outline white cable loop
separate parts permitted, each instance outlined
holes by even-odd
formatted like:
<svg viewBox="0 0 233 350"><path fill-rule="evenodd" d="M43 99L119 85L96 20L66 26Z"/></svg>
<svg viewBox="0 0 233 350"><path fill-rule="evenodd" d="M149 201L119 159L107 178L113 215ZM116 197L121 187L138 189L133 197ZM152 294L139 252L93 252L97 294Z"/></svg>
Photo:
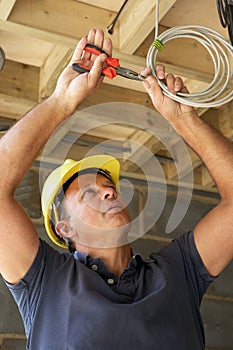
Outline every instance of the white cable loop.
<svg viewBox="0 0 233 350"><path fill-rule="evenodd" d="M156 7L155 39L147 54L147 66L151 68L153 74L157 79L165 95L166 95L179 102L195 107L217 107L229 102L233 99L233 90L230 83L233 73L232 63L233 61L233 49L231 45L221 34L210 28L196 25L186 26L177 26L167 30L158 36L158 0L156 0ZM178 93L175 95L169 92L165 84L157 77L155 68L157 55L166 43L174 39L180 39L178 38L192 39L204 46L211 58L213 63L214 71L213 79L205 89L197 93Z"/></svg>

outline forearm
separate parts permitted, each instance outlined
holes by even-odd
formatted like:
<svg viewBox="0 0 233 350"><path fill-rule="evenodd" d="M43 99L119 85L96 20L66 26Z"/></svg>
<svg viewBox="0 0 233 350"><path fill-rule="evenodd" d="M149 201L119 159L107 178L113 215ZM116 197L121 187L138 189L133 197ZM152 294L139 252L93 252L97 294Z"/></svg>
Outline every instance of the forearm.
<svg viewBox="0 0 233 350"><path fill-rule="evenodd" d="M148 76L144 84L145 87L150 96L155 107L170 123L187 144L198 154L205 164L215 181L220 193L222 199L233 200L233 182L230 181L233 171L233 147L232 143L206 123L200 118L198 116L192 107L178 103L164 95L159 85L154 77ZM187 89L183 85L181 78L175 78L169 73L166 78L167 85L170 91L174 93L178 91L187 93ZM158 74L161 79L165 77L163 67L159 66Z"/></svg>
<svg viewBox="0 0 233 350"><path fill-rule="evenodd" d="M13 193L15 189L21 181L31 166L40 151L52 133L68 116L63 107L62 109L57 100L53 95L45 101L35 107L30 111L8 131L0 141L0 158L2 162L2 166L0 168L0 179L1 193L3 189L5 193Z"/></svg>
<svg viewBox="0 0 233 350"><path fill-rule="evenodd" d="M227 200L233 200L233 182L230 180L233 173L233 144L216 130L206 123L193 112L172 121L172 125L190 147L200 156L213 178L217 186L222 199Z"/></svg>

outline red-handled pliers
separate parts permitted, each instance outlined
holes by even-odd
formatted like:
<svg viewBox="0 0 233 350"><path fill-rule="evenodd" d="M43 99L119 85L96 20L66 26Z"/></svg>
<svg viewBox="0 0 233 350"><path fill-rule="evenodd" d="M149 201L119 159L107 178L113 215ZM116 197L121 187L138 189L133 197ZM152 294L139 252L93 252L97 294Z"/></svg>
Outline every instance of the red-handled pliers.
<svg viewBox="0 0 233 350"><path fill-rule="evenodd" d="M146 78L134 71L126 68L120 67L119 59L117 58L110 57L106 52L97 46L92 44L87 43L84 49L84 50L89 52L98 56L102 53L106 54L107 56L106 61L107 65L108 66L103 69L101 74L102 76L106 76L111 79L112 79L117 75L119 75L129 79L137 80L142 81ZM81 64L74 63L73 65L72 63L72 68L76 71L80 73L88 72L92 68L83 65Z"/></svg>

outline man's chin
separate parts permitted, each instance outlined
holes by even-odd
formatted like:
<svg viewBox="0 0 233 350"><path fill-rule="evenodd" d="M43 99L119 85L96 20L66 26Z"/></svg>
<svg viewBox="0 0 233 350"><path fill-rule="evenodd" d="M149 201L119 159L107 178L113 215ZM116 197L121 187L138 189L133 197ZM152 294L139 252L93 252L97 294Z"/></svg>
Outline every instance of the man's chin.
<svg viewBox="0 0 233 350"><path fill-rule="evenodd" d="M111 248L121 246L129 243L128 240L128 234L130 229L131 223L126 223L128 224L121 225L119 224L114 227L100 227L102 228L92 226L91 231L88 231L93 233L86 235L81 240L80 236L78 240L80 242L79 243L84 245L99 248Z"/></svg>
<svg viewBox="0 0 233 350"><path fill-rule="evenodd" d="M130 226L131 220L129 216L129 215L122 211L116 210L108 212L105 214L106 224L107 226L115 228L116 227L121 228L122 226L123 230L125 226Z"/></svg>

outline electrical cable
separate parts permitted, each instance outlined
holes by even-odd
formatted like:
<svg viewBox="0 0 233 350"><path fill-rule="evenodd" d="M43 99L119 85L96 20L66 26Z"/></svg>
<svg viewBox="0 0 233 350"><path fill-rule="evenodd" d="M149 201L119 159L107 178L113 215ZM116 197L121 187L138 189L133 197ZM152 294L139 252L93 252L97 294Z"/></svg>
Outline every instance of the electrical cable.
<svg viewBox="0 0 233 350"><path fill-rule="evenodd" d="M0 47L0 70L2 70L4 66L5 62L5 54L4 50Z"/></svg>
<svg viewBox="0 0 233 350"><path fill-rule="evenodd" d="M187 26L175 26L158 35L159 11L159 1L156 0L155 29L155 39L148 51L147 56L147 66L151 68L153 74L157 79L159 84L165 95L170 97L178 102L195 107L202 107L204 108L217 107L229 102L233 99L233 91L230 83L233 73L232 65L233 59L233 49L229 42L219 33L212 29L202 26L195 25ZM156 62L156 58L158 54L163 48L166 43L174 39L179 39L182 38L195 40L205 48L209 54L212 60L214 69L214 75L212 80L206 88L199 92L195 93L182 93L180 92L175 95L169 92L167 87L163 81L158 78L155 70Z"/></svg>
<svg viewBox="0 0 233 350"><path fill-rule="evenodd" d="M108 31L109 34L113 34L115 25L118 20L119 16L120 18L121 13L123 10L125 6L128 1L129 0L125 0L121 7L116 16L113 20L111 24L107 27Z"/></svg>
<svg viewBox="0 0 233 350"><path fill-rule="evenodd" d="M228 32L231 43L233 46L233 1L231 0L216 0L217 8L218 13L221 25L225 28L227 27L228 28Z"/></svg>

